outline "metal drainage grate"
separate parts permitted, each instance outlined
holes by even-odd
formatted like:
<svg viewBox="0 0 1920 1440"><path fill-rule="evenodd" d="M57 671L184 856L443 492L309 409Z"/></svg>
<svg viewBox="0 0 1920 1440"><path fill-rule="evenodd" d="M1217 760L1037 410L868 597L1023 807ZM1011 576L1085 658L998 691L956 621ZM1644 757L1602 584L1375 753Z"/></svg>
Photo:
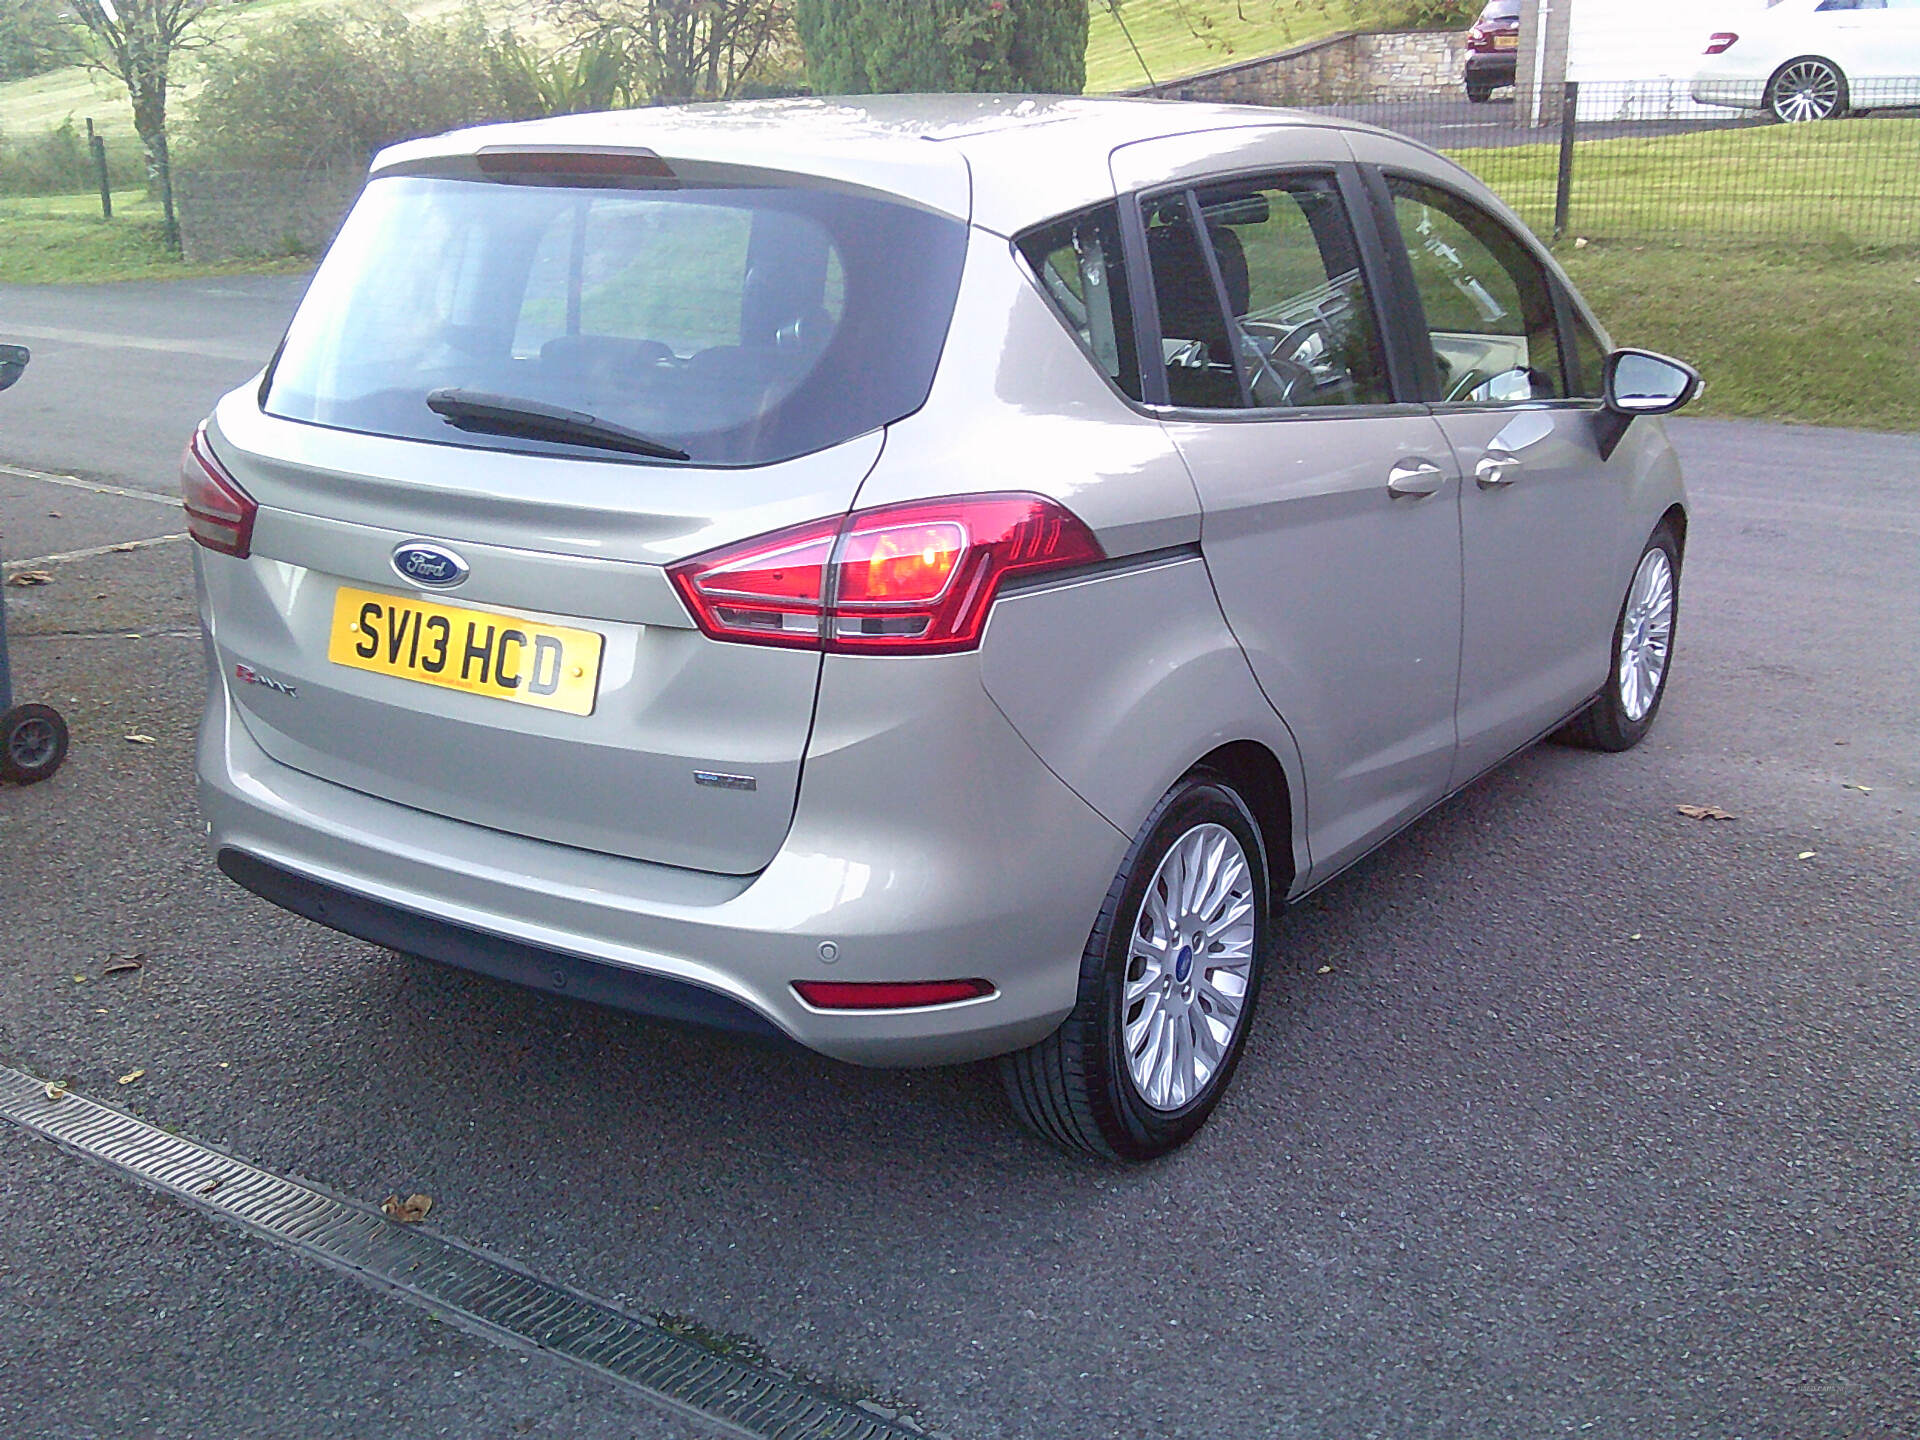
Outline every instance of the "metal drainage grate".
<svg viewBox="0 0 1920 1440"><path fill-rule="evenodd" d="M0 1117L234 1222L251 1231L383 1285L485 1333L533 1345L642 1392L658 1404L729 1435L759 1440L925 1440L923 1434L812 1391L779 1373L719 1356L644 1319L636 1319L450 1239L398 1224L366 1207L338 1199L177 1137L75 1094L50 1099L46 1083L0 1065Z"/></svg>

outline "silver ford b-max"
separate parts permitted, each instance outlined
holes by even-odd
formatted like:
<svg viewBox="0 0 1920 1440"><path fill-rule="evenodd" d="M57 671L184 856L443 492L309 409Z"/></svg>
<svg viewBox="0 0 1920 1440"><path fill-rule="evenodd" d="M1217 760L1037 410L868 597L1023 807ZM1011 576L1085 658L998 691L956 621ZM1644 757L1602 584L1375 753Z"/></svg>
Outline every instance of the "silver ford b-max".
<svg viewBox="0 0 1920 1440"><path fill-rule="evenodd" d="M780 1035L849 1062L921 1065L997 1056L1016 1113L1058 1142L1134 1160L1166 1151L1198 1129L1235 1071L1281 910L1498 761L1553 730L1621 750L1653 723L1668 675L1687 512L1677 464L1653 415L1685 404L1699 382L1678 362L1611 347L1552 260L1472 177L1424 148L1372 128L1275 111L1120 101L902 97L643 111L476 129L385 151L264 376L223 399L184 457L212 683L198 752L202 803L222 870L283 907L390 947L635 1010Z"/></svg>

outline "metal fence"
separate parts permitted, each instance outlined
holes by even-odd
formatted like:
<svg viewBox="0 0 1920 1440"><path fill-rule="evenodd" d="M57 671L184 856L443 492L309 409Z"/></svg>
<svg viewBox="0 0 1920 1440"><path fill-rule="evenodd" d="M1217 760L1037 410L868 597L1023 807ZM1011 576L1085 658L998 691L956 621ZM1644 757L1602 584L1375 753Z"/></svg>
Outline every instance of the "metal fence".
<svg viewBox="0 0 1920 1440"><path fill-rule="evenodd" d="M1495 191L1542 236L1828 242L1883 246L1920 244L1920 82L1854 86L1849 117L1783 124L1762 109L1740 110L1694 104L1685 82L1662 81L1567 85L1541 95L1499 91L1491 101L1474 103L1462 91L1311 107L1401 131L1450 155Z"/></svg>

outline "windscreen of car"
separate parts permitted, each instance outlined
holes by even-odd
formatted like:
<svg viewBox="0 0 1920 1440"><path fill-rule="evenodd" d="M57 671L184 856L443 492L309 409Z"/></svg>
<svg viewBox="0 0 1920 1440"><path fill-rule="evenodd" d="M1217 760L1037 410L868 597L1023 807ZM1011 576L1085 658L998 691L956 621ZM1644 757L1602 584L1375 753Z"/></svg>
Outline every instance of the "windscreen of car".
<svg viewBox="0 0 1920 1440"><path fill-rule="evenodd" d="M1512 20L1520 18L1522 7L1521 0L1489 0L1480 15L1482 21Z"/></svg>
<svg viewBox="0 0 1920 1440"><path fill-rule="evenodd" d="M571 412L642 436L701 465L759 465L813 452L906 416L925 403L953 310L967 238L964 222L884 199L814 188L602 188L399 175L372 181L350 215L297 313L264 393L263 409L276 416L345 430L456 445L625 459L593 446L451 423L446 395L523 402Z"/></svg>

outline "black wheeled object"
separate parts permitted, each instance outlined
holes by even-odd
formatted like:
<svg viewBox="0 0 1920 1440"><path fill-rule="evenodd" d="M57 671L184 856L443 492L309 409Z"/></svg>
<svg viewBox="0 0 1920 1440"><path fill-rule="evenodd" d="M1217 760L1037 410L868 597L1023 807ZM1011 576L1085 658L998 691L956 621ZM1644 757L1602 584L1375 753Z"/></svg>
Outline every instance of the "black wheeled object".
<svg viewBox="0 0 1920 1440"><path fill-rule="evenodd" d="M23 785L46 779L58 770L66 755L69 741L67 726L57 710L43 704L14 704L6 627L4 588L0 588L0 779ZM9 387L20 377L30 358L28 350L20 345L0 345L0 391Z"/></svg>

